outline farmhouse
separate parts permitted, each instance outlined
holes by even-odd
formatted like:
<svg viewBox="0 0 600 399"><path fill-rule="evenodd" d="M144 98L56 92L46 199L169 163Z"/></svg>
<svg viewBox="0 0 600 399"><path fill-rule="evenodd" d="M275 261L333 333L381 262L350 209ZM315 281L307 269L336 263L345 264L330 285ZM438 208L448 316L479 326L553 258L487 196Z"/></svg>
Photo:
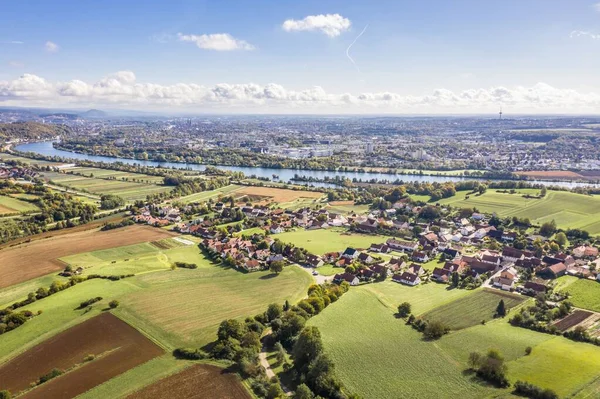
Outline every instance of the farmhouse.
<svg viewBox="0 0 600 399"><path fill-rule="evenodd" d="M529 282L526 282L522 290L523 293L529 295L534 296L538 294L539 293L545 293L547 289L545 285L531 281L527 281Z"/></svg>
<svg viewBox="0 0 600 399"><path fill-rule="evenodd" d="M539 272L540 275L549 278L556 278L561 276L565 274L567 270L567 266L563 263L558 263L547 267L543 269L543 270Z"/></svg>
<svg viewBox="0 0 600 399"><path fill-rule="evenodd" d="M359 255L360 254L356 249L348 247L342 254L341 257L352 260L352 259L356 259Z"/></svg>

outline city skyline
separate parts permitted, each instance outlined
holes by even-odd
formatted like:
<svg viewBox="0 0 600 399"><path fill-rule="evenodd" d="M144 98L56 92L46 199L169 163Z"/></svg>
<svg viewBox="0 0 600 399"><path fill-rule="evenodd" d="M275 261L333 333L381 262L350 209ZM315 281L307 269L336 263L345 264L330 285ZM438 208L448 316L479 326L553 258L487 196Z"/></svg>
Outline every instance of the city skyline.
<svg viewBox="0 0 600 399"><path fill-rule="evenodd" d="M360 1L274 5L270 2L221 4L208 1L182 1L173 3L148 2L143 9L132 3L108 2L103 5L35 2L5 5L3 11L5 22L0 28L0 106L125 109L182 114L206 113L449 114L497 113L501 107L506 114L534 113L594 114L600 105L600 83L596 71L600 57L596 51L600 41L600 3L593 1L535 1L488 4L465 0L450 5L436 0L422 5L386 1L375 6Z"/></svg>

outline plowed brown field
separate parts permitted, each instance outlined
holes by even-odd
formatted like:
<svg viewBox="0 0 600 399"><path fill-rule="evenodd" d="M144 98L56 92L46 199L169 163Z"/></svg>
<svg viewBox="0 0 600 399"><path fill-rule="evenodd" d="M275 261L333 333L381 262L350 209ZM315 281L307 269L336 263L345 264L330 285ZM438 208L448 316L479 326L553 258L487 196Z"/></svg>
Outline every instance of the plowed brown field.
<svg viewBox="0 0 600 399"><path fill-rule="evenodd" d="M150 385L139 391L127 397L127 399L169 399L173 398L182 399L203 399L207 398L216 399L251 399L252 397L241 383L236 375L228 373L218 367L210 365L195 365L177 374L170 376Z"/></svg>
<svg viewBox="0 0 600 399"><path fill-rule="evenodd" d="M0 367L0 389L6 389L14 394L28 388L30 384L54 368L68 371L68 372L33 389L21 397L29 399L47 399L72 398L136 366L163 354L163 350L132 327L110 313L103 313L61 333L28 350ZM84 363L84 359L89 353L98 356L95 360Z"/></svg>
<svg viewBox="0 0 600 399"><path fill-rule="evenodd" d="M176 235L162 229L139 225L128 227L105 231L94 230L82 231L34 241L13 247L0 250L0 288L6 287L38 277L63 269L65 265L57 258L80 253L158 240Z"/></svg>

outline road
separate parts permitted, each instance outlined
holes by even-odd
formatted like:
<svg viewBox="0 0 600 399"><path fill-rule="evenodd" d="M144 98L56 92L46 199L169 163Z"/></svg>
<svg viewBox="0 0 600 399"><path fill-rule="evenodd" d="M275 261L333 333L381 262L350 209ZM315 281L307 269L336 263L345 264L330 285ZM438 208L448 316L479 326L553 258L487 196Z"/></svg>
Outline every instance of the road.
<svg viewBox="0 0 600 399"><path fill-rule="evenodd" d="M297 264L294 265L296 266L312 276L316 284L320 284L329 283L333 281L334 276L324 276L320 274L314 275L312 274L315 269L318 273L318 268L316 269L311 268L303 267Z"/></svg>

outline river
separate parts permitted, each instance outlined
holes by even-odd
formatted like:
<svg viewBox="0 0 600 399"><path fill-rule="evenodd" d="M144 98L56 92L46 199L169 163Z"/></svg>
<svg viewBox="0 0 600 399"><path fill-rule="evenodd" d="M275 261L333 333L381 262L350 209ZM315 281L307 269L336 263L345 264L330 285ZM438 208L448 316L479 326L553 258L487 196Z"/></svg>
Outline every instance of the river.
<svg viewBox="0 0 600 399"><path fill-rule="evenodd" d="M474 177L444 176L427 176L406 174L373 173L359 172L329 171L251 167L223 166L215 166L220 169L239 172L243 172L247 176L254 176L272 179L273 175L278 175L281 182L289 182L297 175L322 179L327 176L331 178L337 176L366 181L372 179L393 181L397 179L409 182L449 182L465 180L474 180ZM74 159L110 163L120 162L126 164L137 164L146 166L181 169L204 170L207 166L201 164L164 162L137 160L125 158L83 154L53 148L52 142L45 141L18 145L14 148L19 151L35 153L46 156L55 156ZM593 184L575 182L557 182L534 180L528 180L528 182L546 185L553 185L570 188L582 186L598 186ZM328 187L333 185L315 182L309 182L306 184L322 187Z"/></svg>

